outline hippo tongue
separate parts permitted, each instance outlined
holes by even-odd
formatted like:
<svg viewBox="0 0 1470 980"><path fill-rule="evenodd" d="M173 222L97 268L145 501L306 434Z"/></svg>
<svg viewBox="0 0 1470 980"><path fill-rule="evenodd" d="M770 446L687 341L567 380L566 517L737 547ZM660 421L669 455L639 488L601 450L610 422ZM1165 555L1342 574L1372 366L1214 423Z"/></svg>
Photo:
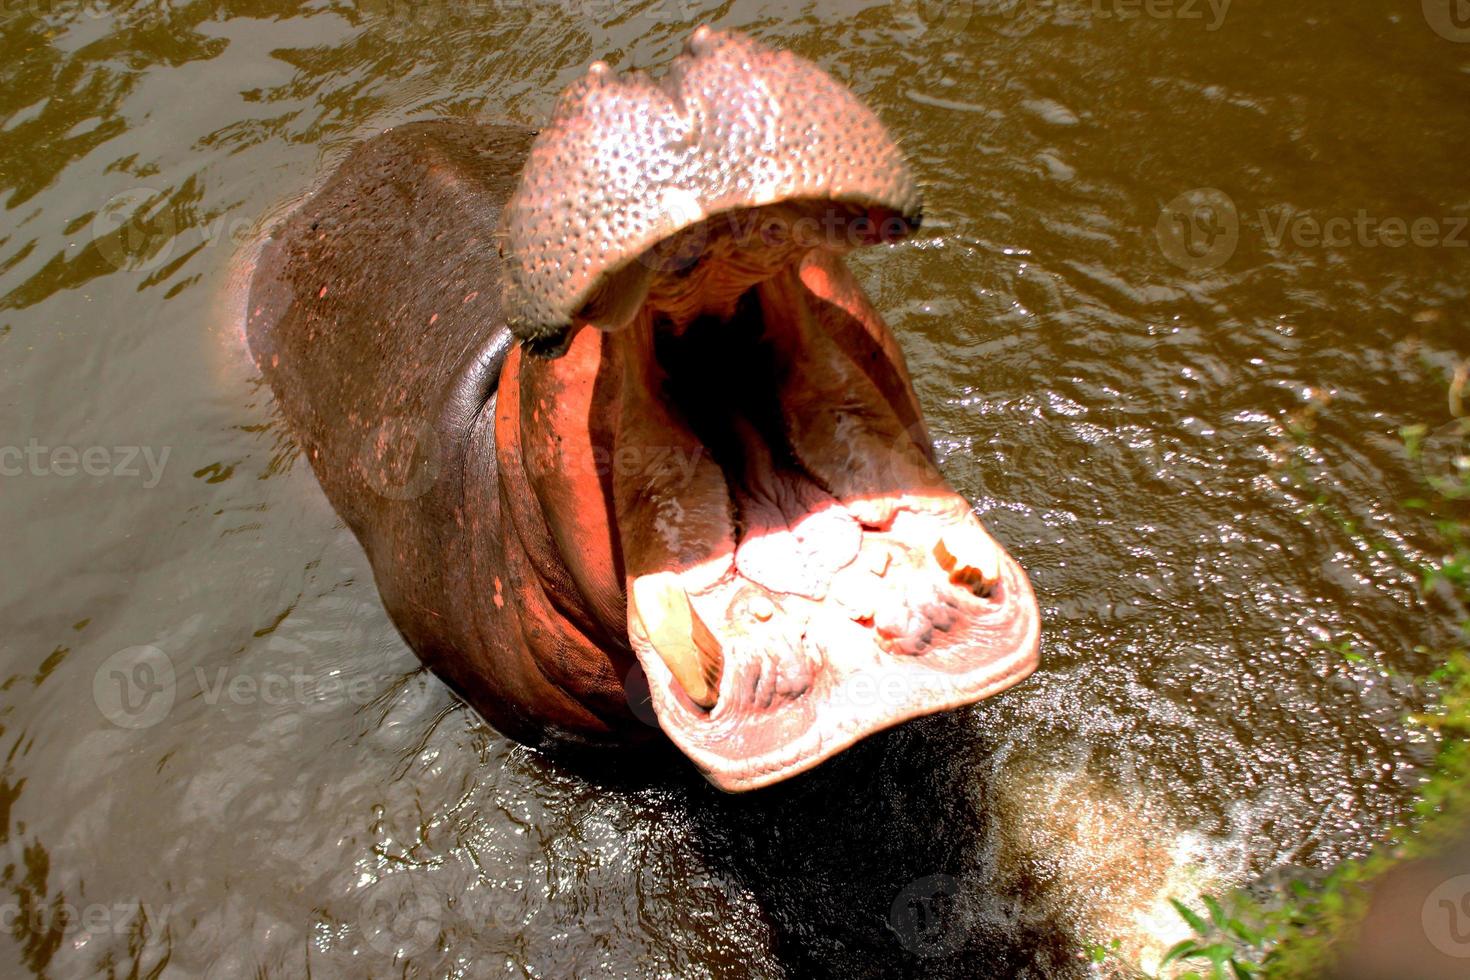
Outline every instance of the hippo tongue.
<svg viewBox="0 0 1470 980"><path fill-rule="evenodd" d="M732 490L745 534L736 551L736 567L740 575L774 593L786 593L820 601L826 597L835 573L858 557L863 531L851 513L808 477L790 470L777 470L767 447L749 423L741 419L735 425L746 455L743 480Z"/></svg>

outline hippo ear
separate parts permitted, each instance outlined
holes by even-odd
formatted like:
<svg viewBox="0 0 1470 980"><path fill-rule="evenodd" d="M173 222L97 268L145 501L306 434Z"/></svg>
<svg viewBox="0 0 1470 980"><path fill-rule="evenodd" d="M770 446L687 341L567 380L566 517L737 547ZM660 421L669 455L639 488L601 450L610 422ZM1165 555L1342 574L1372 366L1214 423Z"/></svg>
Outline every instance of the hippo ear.
<svg viewBox="0 0 1470 980"><path fill-rule="evenodd" d="M506 309L514 333L534 349L553 352L566 347L572 323L580 318L609 330L624 325L638 309L655 263L639 261L659 242L718 213L794 200L831 201L893 213L917 225L920 200L907 165L883 125L850 91L811 62L737 34L700 27L658 82L636 71L618 78L600 61L561 95L551 121L533 143L518 186L505 209Z"/></svg>

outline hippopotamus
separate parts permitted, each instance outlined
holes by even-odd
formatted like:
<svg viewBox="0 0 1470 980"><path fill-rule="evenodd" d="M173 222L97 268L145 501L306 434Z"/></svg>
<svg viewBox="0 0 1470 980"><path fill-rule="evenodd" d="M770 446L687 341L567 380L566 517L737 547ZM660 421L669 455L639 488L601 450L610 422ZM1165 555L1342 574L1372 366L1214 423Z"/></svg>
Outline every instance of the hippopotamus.
<svg viewBox="0 0 1470 980"><path fill-rule="evenodd" d="M900 346L841 258L854 248L899 240L920 226L921 202L913 175L884 125L845 87L810 62L739 34L700 27L660 78L595 63L562 93L544 130L446 119L398 126L366 141L260 245L244 311L250 351L328 499L361 543L392 621L422 661L500 732L529 744L625 744L663 732L717 788L752 790L805 771L869 735L916 717L966 706L1016 685L1038 665L1039 614L1027 577L940 474Z"/></svg>

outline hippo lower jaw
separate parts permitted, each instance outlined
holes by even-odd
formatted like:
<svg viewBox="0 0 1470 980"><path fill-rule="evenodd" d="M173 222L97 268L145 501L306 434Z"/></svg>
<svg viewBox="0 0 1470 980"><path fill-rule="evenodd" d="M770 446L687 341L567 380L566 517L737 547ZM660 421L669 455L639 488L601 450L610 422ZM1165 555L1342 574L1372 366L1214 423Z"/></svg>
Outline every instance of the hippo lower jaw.
<svg viewBox="0 0 1470 980"><path fill-rule="evenodd" d="M1037 666L1039 616L1026 576L985 531L964 499L949 489L931 461L921 424L904 416L838 341L834 326L847 316L829 295L840 261L815 249L733 298L691 306L688 290L656 289L628 326L608 335L622 372L616 451L624 458L692 460L688 466L614 471L613 488L628 594L628 637L649 682L652 703L662 729L719 789L733 792L760 788L810 768L867 736L915 717L972 704L1018 683ZM718 297L714 275L698 293Z"/></svg>

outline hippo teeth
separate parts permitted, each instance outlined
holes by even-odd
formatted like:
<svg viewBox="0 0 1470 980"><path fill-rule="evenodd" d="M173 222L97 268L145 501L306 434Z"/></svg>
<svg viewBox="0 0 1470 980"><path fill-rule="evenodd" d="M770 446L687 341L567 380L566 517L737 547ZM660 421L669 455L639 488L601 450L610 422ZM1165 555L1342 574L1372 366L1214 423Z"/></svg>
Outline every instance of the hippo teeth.
<svg viewBox="0 0 1470 980"><path fill-rule="evenodd" d="M998 547L988 534L972 524L965 523L947 528L941 535L934 548L934 554L941 568L949 573L950 581L969 590L979 596L987 596L1000 576L1000 553Z"/></svg>
<svg viewBox="0 0 1470 980"><path fill-rule="evenodd" d="M630 597L634 615L642 625L651 646L692 701L708 710L716 704L724 660L720 643L694 609L676 574L671 572L661 572L641 576L633 581Z"/></svg>

